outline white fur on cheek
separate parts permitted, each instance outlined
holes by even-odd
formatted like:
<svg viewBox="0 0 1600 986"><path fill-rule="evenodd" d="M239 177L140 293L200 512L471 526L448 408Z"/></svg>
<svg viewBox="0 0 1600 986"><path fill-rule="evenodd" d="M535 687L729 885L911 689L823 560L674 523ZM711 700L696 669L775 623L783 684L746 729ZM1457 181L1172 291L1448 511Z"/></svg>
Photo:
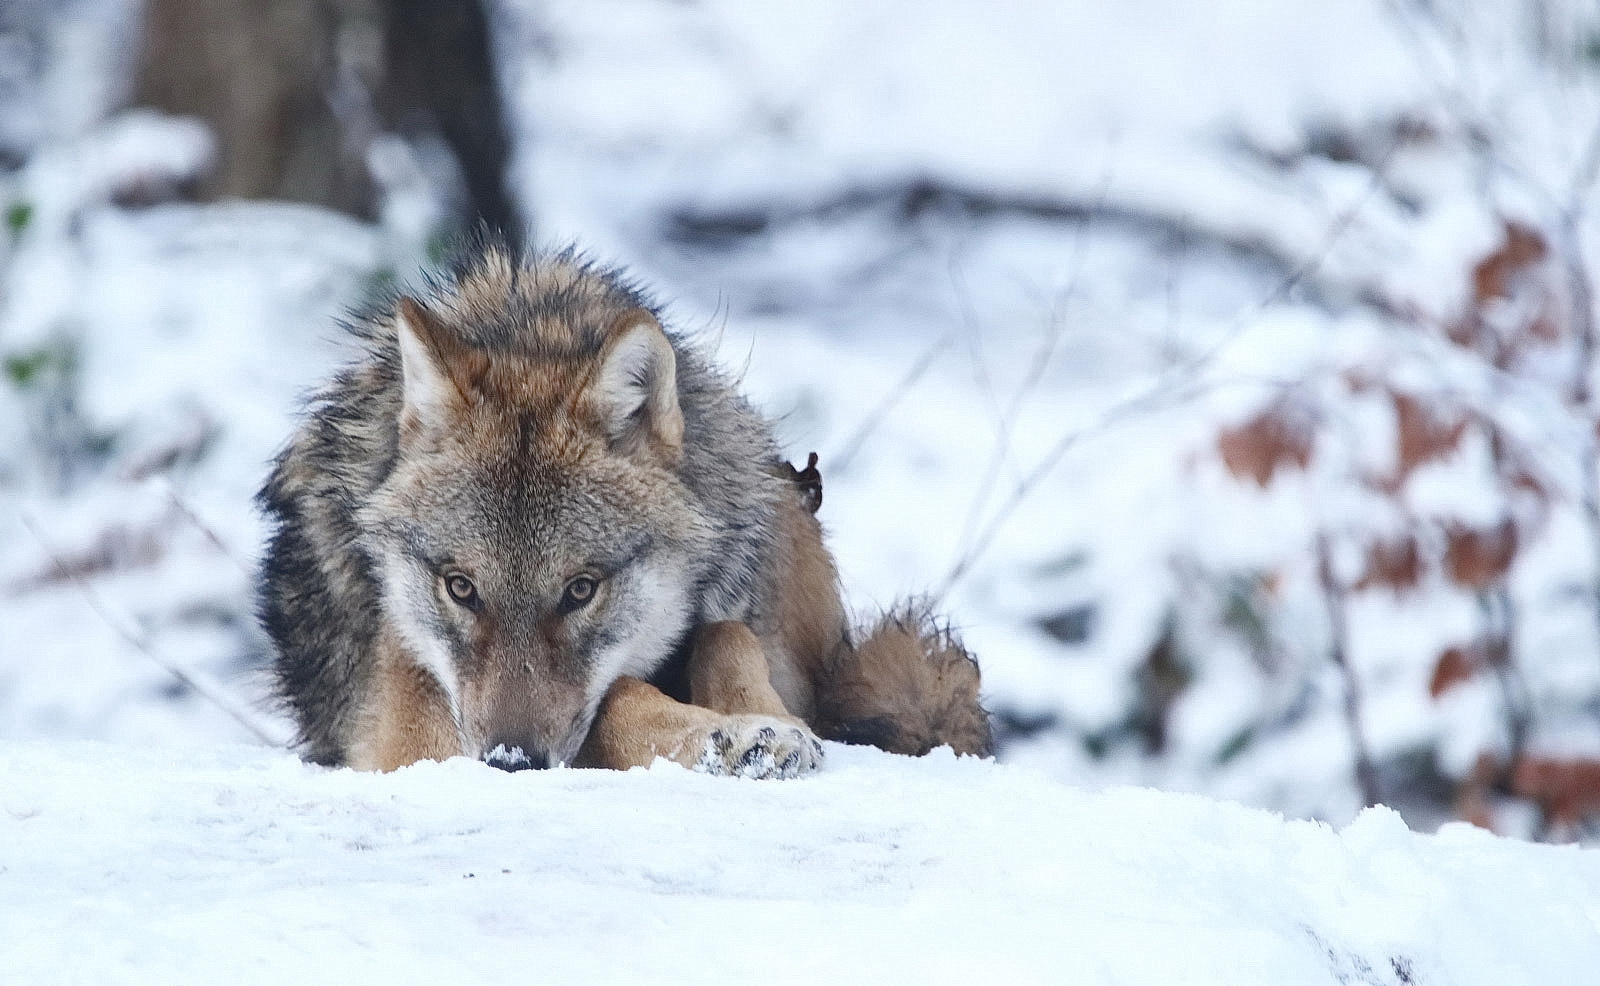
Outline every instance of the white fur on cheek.
<svg viewBox="0 0 1600 986"><path fill-rule="evenodd" d="M583 730L576 738L567 754L569 760L581 743L606 692L622 676L646 677L669 656L669 650L689 620L691 609L687 586L664 564L650 565L646 563L622 590L631 598L619 602L625 613L632 614L632 633L616 644L593 655L589 679L586 686L587 711Z"/></svg>
<svg viewBox="0 0 1600 986"><path fill-rule="evenodd" d="M594 656L586 693L591 702L597 702L617 679L623 675L646 676L665 660L669 649L687 621L690 610L686 586L666 572L647 567L641 569L623 590L632 597L621 605L639 616L628 637Z"/></svg>
<svg viewBox="0 0 1600 986"><path fill-rule="evenodd" d="M386 557L382 564L384 593L383 604L397 629L411 657L438 682L449 702L451 715L459 736L461 731L460 687L448 646L428 628L426 620L419 618L419 613L427 613L435 605L429 585L415 586L407 561Z"/></svg>

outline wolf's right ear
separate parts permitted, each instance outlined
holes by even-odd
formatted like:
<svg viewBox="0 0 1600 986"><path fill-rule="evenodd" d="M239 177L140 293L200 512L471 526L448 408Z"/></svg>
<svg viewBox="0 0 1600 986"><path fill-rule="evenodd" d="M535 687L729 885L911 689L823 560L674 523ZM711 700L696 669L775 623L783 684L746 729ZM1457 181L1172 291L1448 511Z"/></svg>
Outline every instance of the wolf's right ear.
<svg viewBox="0 0 1600 986"><path fill-rule="evenodd" d="M471 405L474 391L473 369L483 357L469 350L439 325L435 317L411 297L401 297L397 305L396 328L402 373L403 407L400 420L402 432L445 427L453 416Z"/></svg>
<svg viewBox="0 0 1600 986"><path fill-rule="evenodd" d="M661 326L650 312L636 308L618 319L603 350L600 371L591 391L613 449L630 456L648 449L667 465L676 464L681 454L684 424L677 391L675 351Z"/></svg>

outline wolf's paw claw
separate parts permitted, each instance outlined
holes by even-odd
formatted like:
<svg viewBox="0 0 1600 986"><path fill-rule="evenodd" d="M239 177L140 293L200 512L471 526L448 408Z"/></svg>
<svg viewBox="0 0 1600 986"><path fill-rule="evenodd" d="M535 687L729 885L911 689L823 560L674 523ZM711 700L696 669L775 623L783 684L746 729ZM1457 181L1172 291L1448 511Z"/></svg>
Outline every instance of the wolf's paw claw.
<svg viewBox="0 0 1600 986"><path fill-rule="evenodd" d="M824 754L820 741L803 726L763 716L735 716L708 734L693 769L702 773L759 778L794 778L817 770L823 762Z"/></svg>

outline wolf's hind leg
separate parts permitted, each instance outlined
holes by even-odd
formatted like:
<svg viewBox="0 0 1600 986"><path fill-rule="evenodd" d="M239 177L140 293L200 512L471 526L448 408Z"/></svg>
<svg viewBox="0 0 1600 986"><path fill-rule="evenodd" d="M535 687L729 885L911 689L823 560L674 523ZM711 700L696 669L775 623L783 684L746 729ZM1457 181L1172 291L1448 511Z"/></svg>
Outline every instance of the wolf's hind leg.
<svg viewBox="0 0 1600 986"><path fill-rule="evenodd" d="M724 714L759 714L788 719L800 725L772 685L769 665L760 640L745 624L735 621L721 621L704 625L697 632L693 653L688 668L691 703Z"/></svg>
<svg viewBox="0 0 1600 986"><path fill-rule="evenodd" d="M818 686L817 731L824 737L848 743L872 745L896 754L923 755L937 746L948 745L958 754L987 755L993 751L989 718L979 702L980 677L976 663L949 629L939 625L925 603L903 602L866 633L858 646L841 650Z"/></svg>

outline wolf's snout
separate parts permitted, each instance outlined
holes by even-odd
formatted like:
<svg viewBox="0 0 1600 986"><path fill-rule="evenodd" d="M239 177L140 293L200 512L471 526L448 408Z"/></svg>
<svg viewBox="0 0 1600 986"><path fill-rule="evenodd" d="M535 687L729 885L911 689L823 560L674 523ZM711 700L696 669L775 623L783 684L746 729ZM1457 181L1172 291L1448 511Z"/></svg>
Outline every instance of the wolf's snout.
<svg viewBox="0 0 1600 986"><path fill-rule="evenodd" d="M490 765L506 771L515 771L531 769L546 769L551 765L549 754L536 749L531 750L519 745L508 745L501 742L483 756L484 761Z"/></svg>

